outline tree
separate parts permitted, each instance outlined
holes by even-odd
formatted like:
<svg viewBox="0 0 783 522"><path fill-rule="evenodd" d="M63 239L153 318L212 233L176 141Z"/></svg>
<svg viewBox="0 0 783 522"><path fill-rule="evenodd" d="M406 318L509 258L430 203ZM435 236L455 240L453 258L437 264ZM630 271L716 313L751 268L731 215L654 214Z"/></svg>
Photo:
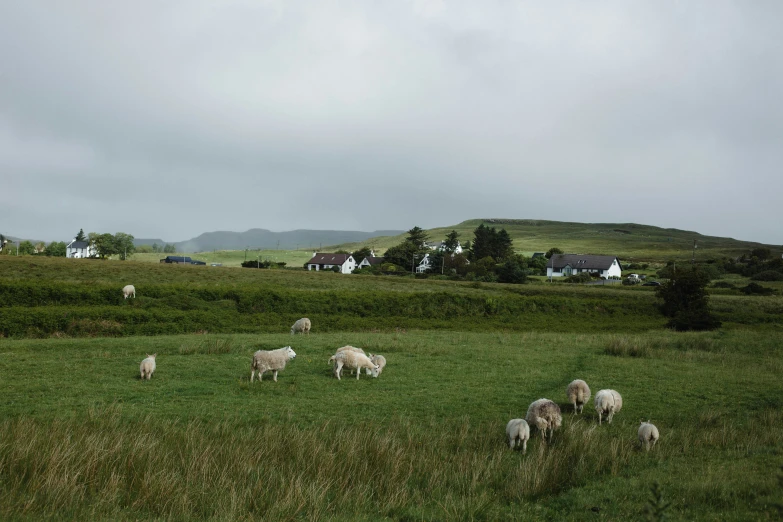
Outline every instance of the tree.
<svg viewBox="0 0 783 522"><path fill-rule="evenodd" d="M51 242L47 247L45 251L46 256L53 257L66 257L67 247L66 243L62 242Z"/></svg>
<svg viewBox="0 0 783 522"><path fill-rule="evenodd" d="M563 254L562 250L556 247L554 247L549 249L545 255L546 259L551 259L552 256L556 254Z"/></svg>
<svg viewBox="0 0 783 522"><path fill-rule="evenodd" d="M153 253L157 253L161 252L162 248L156 243L153 243L152 247L152 251Z"/></svg>
<svg viewBox="0 0 783 522"><path fill-rule="evenodd" d="M119 232L114 235L114 247L115 253L119 255L121 260L126 260L127 256L131 255L135 252L136 248L134 244L134 236L126 233Z"/></svg>
<svg viewBox="0 0 783 522"><path fill-rule="evenodd" d="M26 240L19 243L18 248L18 255L32 255L36 253L35 248L32 242Z"/></svg>
<svg viewBox="0 0 783 522"><path fill-rule="evenodd" d="M759 247L761 248L755 248L751 250L751 257L755 257L762 261L769 259L772 257L771 249L767 248Z"/></svg>
<svg viewBox="0 0 783 522"><path fill-rule="evenodd" d="M478 260L490 256L492 248L492 232L494 229L487 228L482 222L474 231L474 238L469 256L471 260Z"/></svg>
<svg viewBox="0 0 783 522"><path fill-rule="evenodd" d="M429 235L424 230L417 226L415 226L407 232L408 236L406 239L406 242L412 243L419 249L424 249L426 241L429 239Z"/></svg>
<svg viewBox="0 0 783 522"><path fill-rule="evenodd" d="M403 272L410 269L412 263L420 261L423 257L420 249L413 243L406 240L398 245L392 247L386 250L383 257L385 262L392 263L401 268Z"/></svg>
<svg viewBox="0 0 783 522"><path fill-rule="evenodd" d="M501 261L506 259L513 255L513 242L510 236L505 229L500 229L493 238L492 255L496 260Z"/></svg>
<svg viewBox="0 0 783 522"><path fill-rule="evenodd" d="M449 233L448 233L444 242L444 251L448 254L453 254L456 250L459 245L459 235L454 229Z"/></svg>
<svg viewBox="0 0 783 522"><path fill-rule="evenodd" d="M497 270L498 277L498 281L502 283L522 284L527 282L527 264L525 260L522 256L517 255L508 258Z"/></svg>
<svg viewBox="0 0 783 522"><path fill-rule="evenodd" d="M663 303L660 308L663 314L671 319L666 325L678 331L701 330L712 330L720 327L721 323L710 312L706 287L709 282L709 277L696 265L672 270L668 281L656 289L657 296L662 299Z"/></svg>
<svg viewBox="0 0 783 522"><path fill-rule="evenodd" d="M174 245L172 244L166 244L163 249L163 253L171 254L176 252L176 249Z"/></svg>
<svg viewBox="0 0 783 522"><path fill-rule="evenodd" d="M358 264L367 257L371 257L372 251L368 246L364 246L354 251L352 255L358 266Z"/></svg>
<svg viewBox="0 0 783 522"><path fill-rule="evenodd" d="M87 239L87 237L84 232L81 228L75 238L76 241L86 241Z"/></svg>
<svg viewBox="0 0 783 522"><path fill-rule="evenodd" d="M117 253L115 242L115 238L112 234L106 233L99 234L99 233L92 232L88 234L89 243L94 247L99 258L104 259Z"/></svg>

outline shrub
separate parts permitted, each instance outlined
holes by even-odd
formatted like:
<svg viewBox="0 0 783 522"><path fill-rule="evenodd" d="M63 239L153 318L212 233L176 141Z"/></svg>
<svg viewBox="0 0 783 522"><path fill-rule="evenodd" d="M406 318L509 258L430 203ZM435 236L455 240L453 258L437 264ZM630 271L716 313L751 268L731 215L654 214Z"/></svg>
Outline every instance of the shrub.
<svg viewBox="0 0 783 522"><path fill-rule="evenodd" d="M723 281L719 281L712 284L711 287L714 288L734 289L737 287L731 283Z"/></svg>
<svg viewBox="0 0 783 522"><path fill-rule="evenodd" d="M709 297L706 290L706 286L709 282L709 277L698 265L676 270L672 268L669 281L656 288L656 295L664 301L661 307L662 314L670 318L668 326L678 331L698 330L710 330L720 327L721 323L710 312L708 301Z"/></svg>
<svg viewBox="0 0 783 522"><path fill-rule="evenodd" d="M765 287L756 283L752 282L745 287L741 288L739 290L748 295L775 295L775 290L771 288Z"/></svg>
<svg viewBox="0 0 783 522"><path fill-rule="evenodd" d="M767 270L754 275L750 279L757 281L783 281L783 273L777 271L771 270Z"/></svg>

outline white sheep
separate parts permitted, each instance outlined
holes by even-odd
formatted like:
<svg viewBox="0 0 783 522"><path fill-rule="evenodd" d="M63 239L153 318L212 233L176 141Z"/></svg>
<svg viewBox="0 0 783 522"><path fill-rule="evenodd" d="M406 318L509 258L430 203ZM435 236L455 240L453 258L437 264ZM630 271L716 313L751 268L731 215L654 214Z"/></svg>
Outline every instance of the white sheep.
<svg viewBox="0 0 783 522"><path fill-rule="evenodd" d="M140 366L140 372L142 380L146 379L149 380L156 368L156 353L150 355L148 354L145 359L141 361Z"/></svg>
<svg viewBox="0 0 783 522"><path fill-rule="evenodd" d="M377 374L380 375L386 364L386 360L384 356L379 355L367 354L371 361L379 367ZM366 374L370 376L371 372L369 369L366 369Z"/></svg>
<svg viewBox="0 0 783 522"><path fill-rule="evenodd" d="M659 432L656 426L652 424L648 421L646 422L642 421L638 430L638 437L640 444L645 446L645 449L649 451L650 448L655 446L655 444L659 438Z"/></svg>
<svg viewBox="0 0 783 522"><path fill-rule="evenodd" d="M262 381L263 373L270 370L273 372L273 380L277 383L277 373L286 367L286 363L297 356L291 346L287 346L279 349L267 351L263 350L259 350L254 353L251 368L251 384L257 371L259 380Z"/></svg>
<svg viewBox="0 0 783 522"><path fill-rule="evenodd" d="M594 400L594 405L599 417L599 425L601 424L603 415L607 415L607 419L608 423L612 423L613 415L621 410L622 406L622 398L617 391L608 389L598 391Z"/></svg>
<svg viewBox="0 0 783 522"><path fill-rule="evenodd" d="M543 398L537 400L530 404L526 416L526 420L529 425L536 426L542 434L542 438L546 441L547 430L549 430L549 440L551 440L554 430L560 427L562 423L562 418L559 406L554 402L548 399Z"/></svg>
<svg viewBox="0 0 783 522"><path fill-rule="evenodd" d="M509 447L513 450L516 444L517 448L521 443L524 455L526 452L526 446L530 436L530 429L526 420L522 419L511 419L506 426L506 431Z"/></svg>
<svg viewBox="0 0 783 522"><path fill-rule="evenodd" d="M304 334L305 333L309 334L311 327L311 322L309 318L301 318L292 325L290 333L292 335L296 333L300 333Z"/></svg>
<svg viewBox="0 0 783 522"><path fill-rule="evenodd" d="M349 345L347 345L337 349L336 353L339 353L343 351L352 351L357 353L364 354L366 355L363 349ZM351 368L351 375L352 375L356 372L355 368ZM369 376L369 371L368 374Z"/></svg>
<svg viewBox="0 0 783 522"><path fill-rule="evenodd" d="M123 288L122 292L123 290L124 299L126 299L132 296L134 298L136 297L136 293L135 288L133 285L127 285Z"/></svg>
<svg viewBox="0 0 783 522"><path fill-rule="evenodd" d="M358 380L361 373L361 369L365 368L370 369L372 377L377 377L378 373L378 365L373 363L365 354L357 351L349 350L343 350L336 353L328 360L329 364L334 363L334 372L336 377L341 381L341 371L343 366L357 370L356 379Z"/></svg>
<svg viewBox="0 0 783 522"><path fill-rule="evenodd" d="M584 380L576 379L567 386L566 393L569 402L574 405L574 414L578 413L582 413L584 405L589 401L591 394L590 388Z"/></svg>

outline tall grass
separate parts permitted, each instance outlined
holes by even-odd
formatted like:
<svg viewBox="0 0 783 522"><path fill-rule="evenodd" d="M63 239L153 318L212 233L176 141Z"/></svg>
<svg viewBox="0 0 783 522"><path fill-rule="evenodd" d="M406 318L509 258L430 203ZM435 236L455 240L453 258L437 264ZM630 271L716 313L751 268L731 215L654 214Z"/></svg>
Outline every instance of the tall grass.
<svg viewBox="0 0 783 522"><path fill-rule="evenodd" d="M618 437L590 422L568 418L550 445L535 436L526 455L506 449L501 424L473 424L468 418L419 426L399 417L383 425L373 422L361 426L332 421L305 429L289 423L248 423L238 418L212 423L196 420L185 422L147 417L129 424L117 405L104 410L91 410L85 418L47 422L25 418L0 421L0 517L99 519L103 518L244 519L252 518L321 520L328 518L431 518L491 520L514 505L520 514L531 511L533 501L602 476L617 476L634 467L640 469L677 455L696 455L718 447L742 456L781 445L783 412L762 411L740 426L724 418L718 422L695 420L678 429L662 433L661 443L650 453L641 451L633 438Z"/></svg>

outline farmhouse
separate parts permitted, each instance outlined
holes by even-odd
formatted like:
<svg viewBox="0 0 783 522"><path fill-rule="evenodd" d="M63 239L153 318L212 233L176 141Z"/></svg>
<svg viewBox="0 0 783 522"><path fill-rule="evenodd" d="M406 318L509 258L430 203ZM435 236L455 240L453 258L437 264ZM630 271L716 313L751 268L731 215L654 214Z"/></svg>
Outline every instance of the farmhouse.
<svg viewBox="0 0 783 522"><path fill-rule="evenodd" d="M313 256L306 264L307 270L314 270L318 271L325 270L332 270L334 266L339 267L340 272L345 274L352 273L356 267L356 263L352 255L348 254L324 253L313 252Z"/></svg>
<svg viewBox="0 0 783 522"><path fill-rule="evenodd" d="M614 256L571 254L554 254L547 264L547 277L557 277L568 276L580 273L597 273L602 277L606 278L615 277L620 277L622 268L618 258Z"/></svg>
<svg viewBox="0 0 783 522"><path fill-rule="evenodd" d="M361 263L359 263L358 268L362 268L379 265L383 263L384 258L382 257L367 256L363 259Z"/></svg>
<svg viewBox="0 0 783 522"><path fill-rule="evenodd" d="M95 257L97 254L95 248L86 241L78 241L74 239L66 246L66 257L71 258L82 258Z"/></svg>

